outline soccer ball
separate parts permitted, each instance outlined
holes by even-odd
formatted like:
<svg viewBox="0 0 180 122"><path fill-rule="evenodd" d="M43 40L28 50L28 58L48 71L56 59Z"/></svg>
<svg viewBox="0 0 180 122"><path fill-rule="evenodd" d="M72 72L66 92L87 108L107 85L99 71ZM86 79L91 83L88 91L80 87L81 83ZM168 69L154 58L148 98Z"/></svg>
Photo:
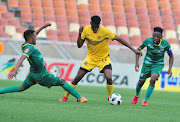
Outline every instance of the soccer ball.
<svg viewBox="0 0 180 122"><path fill-rule="evenodd" d="M121 95L117 93L114 93L110 96L109 101L111 105L120 105L122 103L122 99Z"/></svg>

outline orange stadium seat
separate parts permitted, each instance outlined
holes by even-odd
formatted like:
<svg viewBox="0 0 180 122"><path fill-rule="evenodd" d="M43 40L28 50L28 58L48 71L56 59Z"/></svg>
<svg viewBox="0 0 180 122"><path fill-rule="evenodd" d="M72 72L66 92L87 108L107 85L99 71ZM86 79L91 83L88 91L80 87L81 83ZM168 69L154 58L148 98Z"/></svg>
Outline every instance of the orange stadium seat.
<svg viewBox="0 0 180 122"><path fill-rule="evenodd" d="M120 45L120 43L118 41L114 40L112 41L110 38L109 40L109 44L112 45Z"/></svg>
<svg viewBox="0 0 180 122"><path fill-rule="evenodd" d="M3 13L3 18L7 21L13 20L13 13L9 12L5 12L7 13Z"/></svg>
<svg viewBox="0 0 180 122"><path fill-rule="evenodd" d="M14 20L10 20L10 25L12 25L16 27L16 28L21 26L20 21L17 19L12 19Z"/></svg>
<svg viewBox="0 0 180 122"><path fill-rule="evenodd" d="M68 10L67 12L67 16L70 17L77 17L78 19L78 12L73 10Z"/></svg>
<svg viewBox="0 0 180 122"><path fill-rule="evenodd" d="M89 11L89 6L84 4L80 4L78 7L78 11L80 12L81 11Z"/></svg>
<svg viewBox="0 0 180 122"><path fill-rule="evenodd" d="M129 43L130 43L129 36L127 35L121 34L123 35L119 35L120 37Z"/></svg>
<svg viewBox="0 0 180 122"><path fill-rule="evenodd" d="M32 15L30 14L21 14L21 21L24 22L31 23L32 21Z"/></svg>
<svg viewBox="0 0 180 122"><path fill-rule="evenodd" d="M137 47L141 45L142 43L142 37L137 35L135 35L131 37L131 43L132 45Z"/></svg>
<svg viewBox="0 0 180 122"><path fill-rule="evenodd" d="M16 28L17 32L23 34L25 30L26 31L28 29L23 26L21 26Z"/></svg>
<svg viewBox="0 0 180 122"><path fill-rule="evenodd" d="M127 15L132 14L136 15L136 8L126 8L125 11Z"/></svg>
<svg viewBox="0 0 180 122"><path fill-rule="evenodd" d="M42 1L40 0L31 0L31 6L34 8L35 7L39 8L40 7L41 9L42 5Z"/></svg>
<svg viewBox="0 0 180 122"><path fill-rule="evenodd" d="M68 23L79 23L79 18L77 17L69 17L68 19Z"/></svg>
<svg viewBox="0 0 180 122"><path fill-rule="evenodd" d="M148 15L148 9L146 8L140 8L138 9L137 10L137 15L140 16Z"/></svg>
<svg viewBox="0 0 180 122"><path fill-rule="evenodd" d="M56 0L58 1L54 1L54 6L57 10L58 9L64 8L65 10L65 4L64 0Z"/></svg>
<svg viewBox="0 0 180 122"><path fill-rule="evenodd" d="M0 3L0 13L4 13L8 12L7 7L6 5L1 5Z"/></svg>
<svg viewBox="0 0 180 122"><path fill-rule="evenodd" d="M47 32L48 40L54 41L58 41L58 34L56 30L48 30Z"/></svg>
<svg viewBox="0 0 180 122"><path fill-rule="evenodd" d="M21 14L32 14L31 7L21 7Z"/></svg>
<svg viewBox="0 0 180 122"><path fill-rule="evenodd" d="M37 27L41 27L45 24L44 21L33 21L34 25L34 27L39 28Z"/></svg>
<svg viewBox="0 0 180 122"><path fill-rule="evenodd" d="M8 21L6 19L2 18L1 20L0 18L0 26L2 27L6 27L4 26L8 25Z"/></svg>
<svg viewBox="0 0 180 122"><path fill-rule="evenodd" d="M50 21L54 21L55 23L56 19L54 15L46 15L45 17L44 15L44 19L46 22Z"/></svg>
<svg viewBox="0 0 180 122"><path fill-rule="evenodd" d="M42 7L33 7L32 10L32 14L35 15L43 15L43 11Z"/></svg>
<svg viewBox="0 0 180 122"><path fill-rule="evenodd" d="M146 1L144 0L136 0L136 8L138 9L142 8L146 8Z"/></svg>
<svg viewBox="0 0 180 122"><path fill-rule="evenodd" d="M113 9L113 13L116 14L125 14L124 7L116 6L114 6Z"/></svg>
<svg viewBox="0 0 180 122"><path fill-rule="evenodd" d="M69 31L64 29L62 29L61 31L60 29L59 35L60 41L71 42L69 35Z"/></svg>
<svg viewBox="0 0 180 122"><path fill-rule="evenodd" d="M42 4L43 8L53 8L53 1L51 0L42 0Z"/></svg>
<svg viewBox="0 0 180 122"><path fill-rule="evenodd" d="M66 3L66 8L67 10L71 10L74 9L72 10L77 10L77 4L75 3Z"/></svg>
<svg viewBox="0 0 180 122"><path fill-rule="evenodd" d="M159 9L159 6L157 0L150 0L152 1L147 1L148 10L149 9Z"/></svg>
<svg viewBox="0 0 180 122"><path fill-rule="evenodd" d="M59 23L67 23L67 17L65 16L56 16L56 22Z"/></svg>
<svg viewBox="0 0 180 122"><path fill-rule="evenodd" d="M73 42L77 42L79 32L71 32L70 35L71 41Z"/></svg>
<svg viewBox="0 0 180 122"><path fill-rule="evenodd" d="M8 7L17 8L19 7L19 0L8 0Z"/></svg>
<svg viewBox="0 0 180 122"><path fill-rule="evenodd" d="M67 16L66 13L66 9L62 8L55 8L55 15L58 16Z"/></svg>
<svg viewBox="0 0 180 122"><path fill-rule="evenodd" d="M100 0L100 4L103 5L110 5L111 4L111 0Z"/></svg>
<svg viewBox="0 0 180 122"><path fill-rule="evenodd" d="M110 25L115 25L114 20L114 14L112 13L104 13L103 16L103 21L105 26Z"/></svg>
<svg viewBox="0 0 180 122"><path fill-rule="evenodd" d="M57 26L59 30L65 30L63 29L68 30L68 26L67 22L65 23L57 23Z"/></svg>
<svg viewBox="0 0 180 122"><path fill-rule="evenodd" d="M10 35L6 33L2 33L1 35L0 33L0 37L9 38L10 38Z"/></svg>
<svg viewBox="0 0 180 122"><path fill-rule="evenodd" d="M125 8L135 8L135 4L134 0L124 0L125 4L124 3Z"/></svg>
<svg viewBox="0 0 180 122"><path fill-rule="evenodd" d="M80 24L81 26L85 26L90 25L90 20L91 22L90 17L89 15L89 18L87 17L88 18L80 17Z"/></svg>
<svg viewBox="0 0 180 122"><path fill-rule="evenodd" d="M0 34L3 34L4 32L4 27L2 26L0 26Z"/></svg>
<svg viewBox="0 0 180 122"><path fill-rule="evenodd" d="M89 0L89 4L91 5L95 5L99 4L99 0Z"/></svg>
<svg viewBox="0 0 180 122"><path fill-rule="evenodd" d="M149 29L143 28L145 29L141 29L141 35L143 38L144 41L146 38L152 37L152 31Z"/></svg>
<svg viewBox="0 0 180 122"><path fill-rule="evenodd" d="M55 16L55 13L53 8L44 8L44 16L48 15Z"/></svg>
<svg viewBox="0 0 180 122"><path fill-rule="evenodd" d="M123 5L123 0L112 0L112 5L115 6L119 6Z"/></svg>
<svg viewBox="0 0 180 122"><path fill-rule="evenodd" d="M115 23L116 27L121 26L127 26L126 18L124 14L115 14Z"/></svg>
<svg viewBox="0 0 180 122"><path fill-rule="evenodd" d="M90 12L101 12L100 8L101 7L97 4L93 5L90 5Z"/></svg>
<svg viewBox="0 0 180 122"><path fill-rule="evenodd" d="M174 38L170 38L169 40L168 38L168 42L171 44L178 44L178 39Z"/></svg>
<svg viewBox="0 0 180 122"><path fill-rule="evenodd" d="M30 0L19 0L20 7L30 7Z"/></svg>
<svg viewBox="0 0 180 122"><path fill-rule="evenodd" d="M102 13L100 12L91 12L91 16L97 15L101 17L101 22L102 20Z"/></svg>
<svg viewBox="0 0 180 122"><path fill-rule="evenodd" d="M104 13L112 13L112 6L110 5L102 5L101 8L101 12Z"/></svg>

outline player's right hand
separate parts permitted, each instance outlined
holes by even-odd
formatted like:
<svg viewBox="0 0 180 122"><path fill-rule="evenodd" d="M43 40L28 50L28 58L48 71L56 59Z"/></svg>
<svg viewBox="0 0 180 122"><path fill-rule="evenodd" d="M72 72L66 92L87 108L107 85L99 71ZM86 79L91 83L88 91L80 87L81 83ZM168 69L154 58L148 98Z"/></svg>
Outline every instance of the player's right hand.
<svg viewBox="0 0 180 122"><path fill-rule="evenodd" d="M138 72L139 70L139 63L136 63L135 67L135 71Z"/></svg>
<svg viewBox="0 0 180 122"><path fill-rule="evenodd" d="M137 50L134 52L138 55L142 56L142 52L139 50Z"/></svg>
<svg viewBox="0 0 180 122"><path fill-rule="evenodd" d="M52 23L48 22L43 26L47 27L52 25L50 24Z"/></svg>
<svg viewBox="0 0 180 122"><path fill-rule="evenodd" d="M82 26L80 26L79 31L80 35L83 31L84 27Z"/></svg>
<svg viewBox="0 0 180 122"><path fill-rule="evenodd" d="M16 72L13 71L9 73L8 76L8 80L11 80L14 76L17 81L16 76Z"/></svg>

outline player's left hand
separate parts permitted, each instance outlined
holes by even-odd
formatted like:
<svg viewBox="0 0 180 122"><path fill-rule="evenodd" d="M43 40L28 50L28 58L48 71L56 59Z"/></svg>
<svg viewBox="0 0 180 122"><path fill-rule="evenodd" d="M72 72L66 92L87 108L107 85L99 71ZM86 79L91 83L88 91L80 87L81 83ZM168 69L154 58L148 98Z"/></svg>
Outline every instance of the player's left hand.
<svg viewBox="0 0 180 122"><path fill-rule="evenodd" d="M168 69L168 77L171 77L172 76L172 72L171 69Z"/></svg>
<svg viewBox="0 0 180 122"><path fill-rule="evenodd" d="M8 76L8 80L11 80L14 76L17 81L16 76L16 72L13 71L9 73Z"/></svg>
<svg viewBox="0 0 180 122"><path fill-rule="evenodd" d="M139 50L135 50L135 53L138 55L142 56L142 52Z"/></svg>

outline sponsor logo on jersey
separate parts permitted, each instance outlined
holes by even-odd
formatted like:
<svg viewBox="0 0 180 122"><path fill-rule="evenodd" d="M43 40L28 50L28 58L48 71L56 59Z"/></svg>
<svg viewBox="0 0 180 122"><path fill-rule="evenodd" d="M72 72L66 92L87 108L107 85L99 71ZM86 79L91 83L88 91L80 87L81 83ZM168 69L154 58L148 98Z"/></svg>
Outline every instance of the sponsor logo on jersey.
<svg viewBox="0 0 180 122"><path fill-rule="evenodd" d="M28 53L29 53L29 49L28 48L23 52Z"/></svg>
<svg viewBox="0 0 180 122"><path fill-rule="evenodd" d="M160 52L161 50L163 53L164 49L165 48L160 48Z"/></svg>
<svg viewBox="0 0 180 122"><path fill-rule="evenodd" d="M100 36L96 39L101 40L101 36Z"/></svg>

